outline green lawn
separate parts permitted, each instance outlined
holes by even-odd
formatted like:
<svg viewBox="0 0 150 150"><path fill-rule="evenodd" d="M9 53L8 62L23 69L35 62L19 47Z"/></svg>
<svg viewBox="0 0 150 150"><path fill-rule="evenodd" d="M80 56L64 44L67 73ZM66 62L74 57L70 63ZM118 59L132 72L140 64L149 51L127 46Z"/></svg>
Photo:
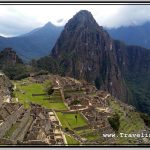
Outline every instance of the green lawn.
<svg viewBox="0 0 150 150"><path fill-rule="evenodd" d="M44 100L44 99L49 97L44 96L32 96L32 94L42 94L44 93L43 89L43 85L41 84L33 83L29 83L29 84L25 86L26 85L21 86L21 82L20 81L16 83L17 88L15 92L15 97L17 97L20 103L21 102L23 104L27 107L28 107L29 102L35 103L39 104L48 108L59 110L67 110L67 109L64 103L63 102L59 91L53 91L55 92L51 95L50 100Z"/></svg>
<svg viewBox="0 0 150 150"><path fill-rule="evenodd" d="M63 128L69 127L67 128L72 129L74 128L83 126L87 125L87 123L85 119L79 114L77 114L77 121L76 123L75 114L64 114L60 112L57 112L57 115L62 124Z"/></svg>
<svg viewBox="0 0 150 150"><path fill-rule="evenodd" d="M91 134L84 135L83 137L87 139L88 141L92 141L100 139L100 135L96 134L98 133L91 132Z"/></svg>
<svg viewBox="0 0 150 150"><path fill-rule="evenodd" d="M79 141L75 140L74 138L70 136L65 134L65 135L68 145L79 145L80 144Z"/></svg>

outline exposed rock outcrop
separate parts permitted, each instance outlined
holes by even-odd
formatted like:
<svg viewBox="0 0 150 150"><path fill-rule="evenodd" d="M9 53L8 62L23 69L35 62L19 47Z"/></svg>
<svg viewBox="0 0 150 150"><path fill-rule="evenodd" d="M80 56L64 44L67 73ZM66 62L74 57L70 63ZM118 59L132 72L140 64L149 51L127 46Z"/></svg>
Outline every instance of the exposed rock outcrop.
<svg viewBox="0 0 150 150"><path fill-rule="evenodd" d="M4 65L9 65L22 64L23 62L22 61L18 56L14 50L11 49L13 48L5 48L4 50L0 52L0 67L2 67Z"/></svg>

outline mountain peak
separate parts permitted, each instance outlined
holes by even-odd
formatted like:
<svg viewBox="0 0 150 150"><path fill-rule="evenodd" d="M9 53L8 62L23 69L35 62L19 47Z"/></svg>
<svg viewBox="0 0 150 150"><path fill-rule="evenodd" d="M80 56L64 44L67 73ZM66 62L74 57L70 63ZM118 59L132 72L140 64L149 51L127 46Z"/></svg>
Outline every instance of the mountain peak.
<svg viewBox="0 0 150 150"><path fill-rule="evenodd" d="M55 25L50 22L48 22L43 26L46 27L55 27Z"/></svg>
<svg viewBox="0 0 150 150"><path fill-rule="evenodd" d="M79 11L76 15L81 15L86 17L89 16L87 17L91 16L90 17L92 16L91 12L90 12L87 10L83 10Z"/></svg>
<svg viewBox="0 0 150 150"><path fill-rule="evenodd" d="M73 29L75 29L77 27L91 27L93 26L98 27L98 25L93 16L94 15L90 14L92 13L86 10L82 10L80 11L74 15L72 19L69 20L65 27L72 30Z"/></svg>

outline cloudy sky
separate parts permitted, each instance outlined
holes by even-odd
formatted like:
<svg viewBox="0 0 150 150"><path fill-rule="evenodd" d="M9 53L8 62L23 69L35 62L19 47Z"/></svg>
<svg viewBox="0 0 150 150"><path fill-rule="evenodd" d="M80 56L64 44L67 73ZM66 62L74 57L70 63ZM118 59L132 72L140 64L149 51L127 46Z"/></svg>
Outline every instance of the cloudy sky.
<svg viewBox="0 0 150 150"><path fill-rule="evenodd" d="M8 37L15 36L25 33L26 33L49 22L49 21L58 26L64 25L74 14L80 10L87 10L91 11L91 12L98 23L99 25L111 28L116 27L133 25L137 25L142 24L145 22L150 21L150 5L0 5L0 35Z"/></svg>

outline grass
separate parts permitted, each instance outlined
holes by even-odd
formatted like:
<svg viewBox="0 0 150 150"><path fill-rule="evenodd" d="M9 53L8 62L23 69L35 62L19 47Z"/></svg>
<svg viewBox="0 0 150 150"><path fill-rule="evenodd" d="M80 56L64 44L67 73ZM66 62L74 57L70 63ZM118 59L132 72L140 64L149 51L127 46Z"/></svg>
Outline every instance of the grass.
<svg viewBox="0 0 150 150"><path fill-rule="evenodd" d="M76 131L77 134L81 135L87 133L91 133L91 129L89 127L88 129L80 130Z"/></svg>
<svg viewBox="0 0 150 150"><path fill-rule="evenodd" d="M8 130L6 132L4 136L4 138L8 138L12 136L13 132L18 128L19 124L19 122L16 122L16 123L12 125L12 127Z"/></svg>
<svg viewBox="0 0 150 150"><path fill-rule="evenodd" d="M97 135L99 134L95 131L89 128L88 129L84 129L76 131L77 134L84 138L85 138L89 141L91 141L95 140L100 139L100 135Z"/></svg>
<svg viewBox="0 0 150 150"><path fill-rule="evenodd" d="M97 134L93 132L89 133L91 134L84 135L84 139L85 137L88 141L92 141L100 139L100 135Z"/></svg>
<svg viewBox="0 0 150 150"><path fill-rule="evenodd" d="M110 101L110 106L115 112L119 114L120 118L120 126L118 132L119 133L124 133L128 134L133 133L140 133L138 132L144 128L144 123L142 119L140 118L140 114L134 111L129 111L129 110L127 107L125 111L127 115L127 116L124 115L124 111L122 110L120 105L114 101ZM120 144L134 144L137 139L136 138L122 137L118 137L117 139L117 143Z"/></svg>
<svg viewBox="0 0 150 150"><path fill-rule="evenodd" d="M87 123L85 119L79 114L77 114L77 123L75 117L76 114L64 114L60 112L57 112L57 115L59 119L62 124L63 128L67 128L67 126L70 130L71 129L78 127L81 127L87 125Z"/></svg>
<svg viewBox="0 0 150 150"><path fill-rule="evenodd" d="M21 87L21 82L18 82L16 83L17 89L15 92L15 97L18 97L20 103L24 104L25 107L28 107L29 106L29 102L36 103L48 108L59 110L67 110L67 108L63 102L61 97L60 92L56 91L54 91L54 93L50 96L50 100L45 100L43 99L48 97L44 96L32 96L32 94L40 94L44 93L43 89L43 85L38 83L30 83L27 85L22 85Z"/></svg>
<svg viewBox="0 0 150 150"><path fill-rule="evenodd" d="M66 134L65 135L68 145L79 145L80 144L79 141L75 140L74 138Z"/></svg>

